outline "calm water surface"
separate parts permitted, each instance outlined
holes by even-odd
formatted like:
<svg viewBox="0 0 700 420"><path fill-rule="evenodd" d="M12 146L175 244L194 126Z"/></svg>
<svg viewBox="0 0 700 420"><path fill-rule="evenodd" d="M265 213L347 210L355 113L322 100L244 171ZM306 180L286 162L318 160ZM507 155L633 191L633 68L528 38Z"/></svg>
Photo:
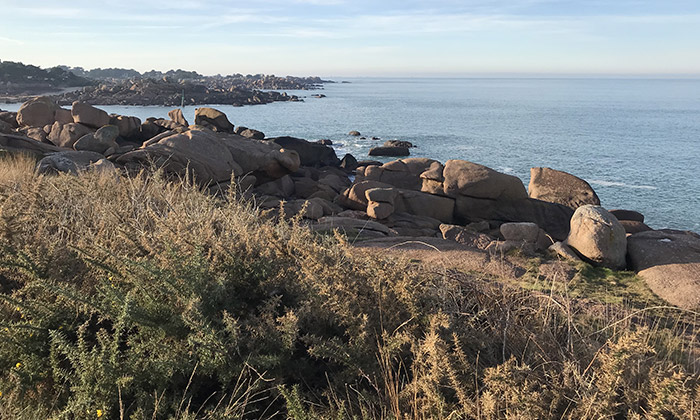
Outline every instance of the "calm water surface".
<svg viewBox="0 0 700 420"><path fill-rule="evenodd" d="M648 224L656 228L668 227L700 231L700 80L540 79L368 79L349 79L351 84L326 84L324 99L306 98L305 102L241 107L215 106L227 114L232 123L262 130L267 136L290 135L313 140L323 138L333 139L338 154L351 153L359 159L367 158L368 149L382 142L347 137L349 130L357 130L369 138L409 140L419 147L411 150L412 156L433 158L443 162L448 159L470 160L520 177L527 186L530 166L545 166L566 171L585 179L594 187L606 208L633 208L645 214ZM167 117L168 107L134 107L104 106L106 111L141 117ZM194 106L183 110L189 121L193 122ZM313 92L288 91L299 96L310 96ZM18 105L0 105L2 109L16 110Z"/></svg>

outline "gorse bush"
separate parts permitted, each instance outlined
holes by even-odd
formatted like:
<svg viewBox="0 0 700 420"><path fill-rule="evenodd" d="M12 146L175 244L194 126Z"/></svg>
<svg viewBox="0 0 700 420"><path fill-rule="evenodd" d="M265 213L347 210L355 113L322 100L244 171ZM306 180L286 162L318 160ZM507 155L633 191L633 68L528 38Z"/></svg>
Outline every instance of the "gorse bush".
<svg viewBox="0 0 700 420"><path fill-rule="evenodd" d="M158 172L129 177L92 173L46 177L34 174L31 160L5 158L0 169L0 418L114 419L355 418L695 418L700 417L696 329L694 316L670 311L654 316L622 306L596 324L583 317L565 296L528 291L437 267L427 271L413 263L358 252L340 236L319 236L306 229L299 220L281 221L262 216L255 207L232 192L226 197L213 197L187 182L167 180Z"/></svg>

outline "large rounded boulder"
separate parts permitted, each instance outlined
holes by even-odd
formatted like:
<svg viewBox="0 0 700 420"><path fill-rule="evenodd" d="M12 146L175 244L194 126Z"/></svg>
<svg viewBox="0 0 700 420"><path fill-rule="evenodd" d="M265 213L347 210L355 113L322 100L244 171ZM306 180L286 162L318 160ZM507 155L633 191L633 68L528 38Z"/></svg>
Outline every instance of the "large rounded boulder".
<svg viewBox="0 0 700 420"><path fill-rule="evenodd" d="M627 242L625 229L615 217L602 207L591 205L585 205L578 208L573 215L570 222L570 231L566 243L589 261L601 266L613 269L624 269L626 265Z"/></svg>
<svg viewBox="0 0 700 420"><path fill-rule="evenodd" d="M53 124L55 120L55 112L61 108L48 97L37 97L24 103L20 108L17 114L17 122L20 127L42 127Z"/></svg>

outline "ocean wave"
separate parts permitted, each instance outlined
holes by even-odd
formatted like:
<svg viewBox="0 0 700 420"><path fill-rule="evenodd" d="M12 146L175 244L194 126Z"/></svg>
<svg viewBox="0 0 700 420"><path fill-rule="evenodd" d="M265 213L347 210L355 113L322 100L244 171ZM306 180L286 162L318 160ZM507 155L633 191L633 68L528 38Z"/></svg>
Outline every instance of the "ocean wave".
<svg viewBox="0 0 700 420"><path fill-rule="evenodd" d="M655 186L643 185L634 185L628 184L621 182L610 181L598 180L590 180L589 183L595 185L615 187L619 187L637 189L641 189L654 190L659 189Z"/></svg>

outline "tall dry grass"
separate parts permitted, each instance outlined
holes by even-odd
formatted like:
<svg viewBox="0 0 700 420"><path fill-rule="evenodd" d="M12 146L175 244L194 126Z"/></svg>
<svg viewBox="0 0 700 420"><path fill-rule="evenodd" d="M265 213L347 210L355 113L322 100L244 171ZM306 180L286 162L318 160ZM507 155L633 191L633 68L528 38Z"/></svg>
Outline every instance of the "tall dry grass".
<svg viewBox="0 0 700 420"><path fill-rule="evenodd" d="M649 310L619 305L602 314L591 313L581 301L565 293L524 290L474 273L461 273L435 267L428 272L408 261L359 254L340 236L318 236L297 223L264 219L253 205L235 196L212 197L185 180L167 180L157 171L129 177L87 172L79 176L36 176L30 159L14 158L0 161L0 418L321 418L414 419L699 418L700 381L697 372L697 320L694 315L669 309Z"/></svg>

